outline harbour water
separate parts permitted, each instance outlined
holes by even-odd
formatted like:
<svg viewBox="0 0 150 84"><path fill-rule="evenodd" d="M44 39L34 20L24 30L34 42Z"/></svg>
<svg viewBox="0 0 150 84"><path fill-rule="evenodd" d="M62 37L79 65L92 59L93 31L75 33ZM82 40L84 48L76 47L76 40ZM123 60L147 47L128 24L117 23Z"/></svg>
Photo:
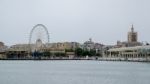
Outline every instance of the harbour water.
<svg viewBox="0 0 150 84"><path fill-rule="evenodd" d="M0 60L0 84L150 84L150 63L140 62L124 62L114 61L116 62L110 61L104 61L84 60L56 60L36 61L28 60L30 61L16 60Z"/></svg>

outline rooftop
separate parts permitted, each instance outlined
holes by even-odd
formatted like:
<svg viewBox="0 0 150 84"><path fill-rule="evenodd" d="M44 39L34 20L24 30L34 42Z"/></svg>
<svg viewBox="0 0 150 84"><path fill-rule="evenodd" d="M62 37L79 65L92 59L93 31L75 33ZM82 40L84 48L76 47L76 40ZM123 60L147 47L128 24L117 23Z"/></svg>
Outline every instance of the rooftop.
<svg viewBox="0 0 150 84"><path fill-rule="evenodd" d="M116 48L111 49L107 50L111 52L112 51L120 51L133 50L146 49L150 49L150 45L145 45L147 46L140 46L132 47L128 47Z"/></svg>

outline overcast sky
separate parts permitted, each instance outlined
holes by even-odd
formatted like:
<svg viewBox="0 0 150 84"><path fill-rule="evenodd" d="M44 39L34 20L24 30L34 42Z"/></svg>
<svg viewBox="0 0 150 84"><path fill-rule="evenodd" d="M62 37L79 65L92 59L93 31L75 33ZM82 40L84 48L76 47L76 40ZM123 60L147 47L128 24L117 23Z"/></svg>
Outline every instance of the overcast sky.
<svg viewBox="0 0 150 84"><path fill-rule="evenodd" d="M125 41L127 40L127 33L130 29L131 25L134 24L135 31L138 31L139 37L138 39L140 42L145 41L150 42L150 0L0 0L0 41L4 42L6 45L10 45L20 43L28 43L30 30L31 30L34 25L39 24L43 24L47 27L50 34L50 42L54 42L75 41L80 42L82 43L90 38L92 38L94 42L98 42L109 45L116 44L116 40Z"/></svg>

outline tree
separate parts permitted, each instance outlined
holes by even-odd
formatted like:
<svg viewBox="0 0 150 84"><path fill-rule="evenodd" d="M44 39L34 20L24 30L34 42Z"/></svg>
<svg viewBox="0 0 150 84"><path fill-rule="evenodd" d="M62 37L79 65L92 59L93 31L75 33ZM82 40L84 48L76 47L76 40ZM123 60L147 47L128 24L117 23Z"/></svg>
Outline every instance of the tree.
<svg viewBox="0 0 150 84"><path fill-rule="evenodd" d="M43 55L46 57L47 57L51 56L51 52L46 51L42 53L44 54Z"/></svg>
<svg viewBox="0 0 150 84"><path fill-rule="evenodd" d="M76 47L75 52L77 56L82 56L83 52L83 49L79 48L77 48Z"/></svg>
<svg viewBox="0 0 150 84"><path fill-rule="evenodd" d="M86 55L90 56L90 52L87 50L83 50L82 56L88 56Z"/></svg>
<svg viewBox="0 0 150 84"><path fill-rule="evenodd" d="M96 56L96 50L93 49L89 51L89 56Z"/></svg>

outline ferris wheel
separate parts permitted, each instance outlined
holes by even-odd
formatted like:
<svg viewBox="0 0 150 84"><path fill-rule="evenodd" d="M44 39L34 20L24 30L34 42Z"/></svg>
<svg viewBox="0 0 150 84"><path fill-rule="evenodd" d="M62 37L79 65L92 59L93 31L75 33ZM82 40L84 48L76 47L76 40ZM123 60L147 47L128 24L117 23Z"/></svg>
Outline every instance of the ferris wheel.
<svg viewBox="0 0 150 84"><path fill-rule="evenodd" d="M34 26L30 32L29 43L31 51L33 47L33 46L30 45L37 45L33 48L40 47L45 44L48 43L49 43L49 33L46 27L42 24L38 24Z"/></svg>

